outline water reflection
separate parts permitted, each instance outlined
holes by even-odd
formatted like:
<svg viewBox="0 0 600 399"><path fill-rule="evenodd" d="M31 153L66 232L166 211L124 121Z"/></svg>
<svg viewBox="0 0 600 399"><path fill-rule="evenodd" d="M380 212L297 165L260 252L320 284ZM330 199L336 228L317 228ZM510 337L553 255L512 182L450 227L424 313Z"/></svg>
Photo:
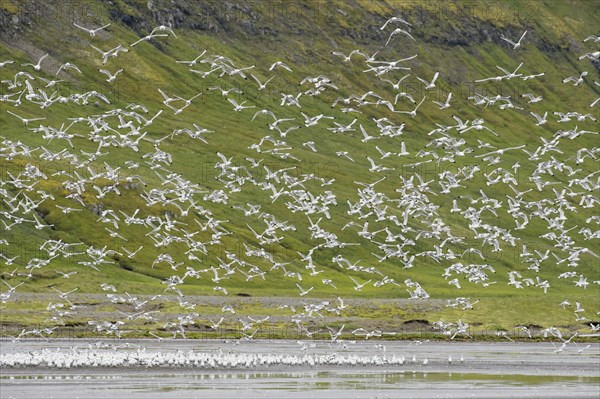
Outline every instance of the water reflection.
<svg viewBox="0 0 600 399"><path fill-rule="evenodd" d="M327 389L333 387L341 389L397 389L399 385L414 383L465 383L483 386L529 386L553 384L569 385L600 384L600 377L530 375L520 375L516 374L496 375L471 373L406 371L392 372L383 371L354 373L329 371L289 372L242 372L184 373L160 373L150 372L110 374L102 374L98 372L87 374L64 374L0 375L0 381L29 381L33 380L49 382L86 381L111 381L117 383L124 380L129 384L141 383L146 384L151 380L175 385L180 384L187 385L191 382L214 383L210 385L201 385L190 387L188 389L212 389L218 385L238 382L277 386L277 389L294 389L310 387L312 389Z"/></svg>

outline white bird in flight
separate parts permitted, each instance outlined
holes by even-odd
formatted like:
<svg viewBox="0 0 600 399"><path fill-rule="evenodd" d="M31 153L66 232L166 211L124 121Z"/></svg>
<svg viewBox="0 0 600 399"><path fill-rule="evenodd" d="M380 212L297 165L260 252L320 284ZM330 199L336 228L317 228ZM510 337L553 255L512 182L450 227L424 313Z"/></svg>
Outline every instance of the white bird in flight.
<svg viewBox="0 0 600 399"><path fill-rule="evenodd" d="M288 70L288 71L292 72L292 69L284 63L280 61L277 61L270 66L269 71L273 71L276 67L279 67Z"/></svg>
<svg viewBox="0 0 600 399"><path fill-rule="evenodd" d="M503 36L501 36L501 40L503 40L509 43L509 44L513 46L513 49L516 49L520 47L521 46L521 42L525 36L527 32L527 29L521 36L517 42L515 42L510 39Z"/></svg>
<svg viewBox="0 0 600 399"><path fill-rule="evenodd" d="M201 54L197 56L194 60L188 61L180 60L182 61L176 61L176 63L179 63L186 64L189 66L195 66L199 59L205 54L207 50L204 50Z"/></svg>
<svg viewBox="0 0 600 399"><path fill-rule="evenodd" d="M56 73L57 76L62 70L72 69L75 70L81 74L82 73L80 69L75 65L71 63L68 62L62 65L61 65Z"/></svg>
<svg viewBox="0 0 600 399"><path fill-rule="evenodd" d="M538 114L531 111L530 110L530 114L534 117L535 117L537 121L536 126L540 126L546 123L547 121L548 112L546 111L543 116L541 116Z"/></svg>
<svg viewBox="0 0 600 399"><path fill-rule="evenodd" d="M587 42L587 41L591 40L596 43L600 42L600 36L595 35L591 35L587 37L583 40L583 42Z"/></svg>
<svg viewBox="0 0 600 399"><path fill-rule="evenodd" d="M402 33L406 35L412 39L414 41L416 41L416 39L407 31L403 29L399 28L397 28L391 33L386 43L386 47L388 45L392 38L394 36L398 34Z"/></svg>
<svg viewBox="0 0 600 399"><path fill-rule="evenodd" d="M45 117L37 118L24 118L14 113L9 110L7 110L8 113L18 118L22 121L24 125L28 125L31 122L40 120L44 120L46 119Z"/></svg>
<svg viewBox="0 0 600 399"><path fill-rule="evenodd" d="M439 75L439 72L436 72L433 77L433 79L429 82L419 77L417 77L418 80L422 82L425 86L425 90L429 90L435 88L435 83Z"/></svg>
<svg viewBox="0 0 600 399"><path fill-rule="evenodd" d="M372 279L370 279L367 281L361 284L354 278L351 276L348 277L355 283L355 285L354 289L357 291L361 291L365 285L366 285L372 281Z"/></svg>
<svg viewBox="0 0 600 399"><path fill-rule="evenodd" d="M411 26L411 24L405 20L403 18L394 16L387 20L380 28L380 30L384 30L389 23L396 22L400 22L406 24L406 25Z"/></svg>
<svg viewBox="0 0 600 399"><path fill-rule="evenodd" d="M449 108L450 107L450 103L452 96L452 92L450 92L445 102L444 103L436 101L432 101L437 105L438 105L440 110Z"/></svg>
<svg viewBox="0 0 600 399"><path fill-rule="evenodd" d="M381 81L386 82L391 84L395 91L396 90L400 90L400 85L402 82L404 80L410 76L411 76L411 74L407 74L398 80L396 84L388 79L381 79Z"/></svg>
<svg viewBox="0 0 600 399"><path fill-rule="evenodd" d="M73 275L77 274L79 272L75 271L67 273L65 273L61 271L56 271L56 273L62 276L64 277L62 278L69 278Z"/></svg>
<svg viewBox="0 0 600 399"><path fill-rule="evenodd" d="M158 31L159 32L165 32L173 34L173 35L176 39L177 37L174 31L170 27L163 25L159 25L161 26L156 27L151 31L151 35Z"/></svg>
<svg viewBox="0 0 600 399"><path fill-rule="evenodd" d="M418 109L425 100L426 98L426 96L424 96L422 100L416 106L412 111L395 111L398 113L404 113L409 115L414 118L416 115Z"/></svg>
<svg viewBox="0 0 600 399"><path fill-rule="evenodd" d="M136 46L138 44L143 41L148 41L156 37L167 37L170 35L166 34L151 34L141 38L135 42L130 45L132 47Z"/></svg>
<svg viewBox="0 0 600 399"><path fill-rule="evenodd" d="M98 69L98 71L106 75L108 78L106 81L109 83L111 83L115 81L118 74L122 73L124 69L122 68L118 70L113 74L109 71L104 69Z"/></svg>
<svg viewBox="0 0 600 399"><path fill-rule="evenodd" d="M568 77L562 80L564 81L561 82L565 83L574 82L573 85L576 86L577 86L582 83L584 79L583 79L588 73L587 71L583 71L579 76L580 77L574 76Z"/></svg>
<svg viewBox="0 0 600 399"><path fill-rule="evenodd" d="M45 55L41 56L36 64L28 63L22 64L22 66L31 66L37 71L39 71L41 68L41 62L50 54L46 53Z"/></svg>
<svg viewBox="0 0 600 399"><path fill-rule="evenodd" d="M244 101L239 104L233 99L228 99L230 98L226 99L233 105L234 105L234 111L239 112L240 112L244 109L255 108L255 106L244 106L244 104L248 101Z"/></svg>
<svg viewBox="0 0 600 399"><path fill-rule="evenodd" d="M345 53L335 51L330 54L342 57L344 63L345 62L350 62L351 60L352 55L357 54L365 55L360 52L360 50L357 49L353 50L347 55L343 54Z"/></svg>
<svg viewBox="0 0 600 399"><path fill-rule="evenodd" d="M300 296L304 296L308 294L309 292L313 290L314 287L310 287L309 289L305 289L301 287L297 282L296 285L300 291Z"/></svg>
<svg viewBox="0 0 600 399"><path fill-rule="evenodd" d="M256 75L250 74L251 76L257 83L259 85L258 90L261 91L266 88L266 85L275 77L273 76L263 83L259 82L261 81L255 76Z"/></svg>
<svg viewBox="0 0 600 399"><path fill-rule="evenodd" d="M104 29L111 25L109 24L105 25L98 28L92 29L86 28L77 24L78 23L74 23L74 27L75 26L89 33L91 37L97 36L96 35L97 33L103 29Z"/></svg>

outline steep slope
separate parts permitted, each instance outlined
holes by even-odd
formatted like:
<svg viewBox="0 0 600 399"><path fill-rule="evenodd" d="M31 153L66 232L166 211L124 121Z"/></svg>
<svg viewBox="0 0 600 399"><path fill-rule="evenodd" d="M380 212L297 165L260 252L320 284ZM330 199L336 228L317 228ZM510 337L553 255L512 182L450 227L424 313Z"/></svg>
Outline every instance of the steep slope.
<svg viewBox="0 0 600 399"><path fill-rule="evenodd" d="M476 314L450 309L427 314L429 321L444 317L509 327L515 324L568 325L597 319L598 303L598 220L597 131L593 103L599 95L598 62L580 56L598 51L598 44L590 39L599 7L587 2L459 3L432 6L430 2L137 2L115 1L70 4L2 2L0 60L14 60L0 69L3 79L0 124L2 135L2 270L6 281L19 292L53 293L78 288L78 293L103 293L102 283L115 285L125 304L133 305L130 295L163 293L188 295L235 294L294 297L314 287L303 299L344 297L385 298L433 298L481 297ZM582 301L587 311L576 314L557 305L565 299ZM120 45L129 50L103 61L101 54ZM163 24L162 36L131 45ZM124 70L112 83L97 69ZM272 128L273 116L254 112L265 109L286 120ZM500 37L517 39L528 31L516 50ZM476 82L503 74L498 66L519 76ZM93 28L109 25L93 36L73 24ZM55 74L66 61L79 67L81 73L71 69ZM561 81L588 72L579 85ZM410 25L395 21L380 29L391 16L402 16ZM6 309L20 308L8 290ZM370 63L360 53L344 59L355 48L374 58ZM444 103L452 92L451 107L442 109L432 101ZM530 112L549 117L540 127ZM440 74L431 90L416 77L429 81ZM46 118L25 124L8 110L24 118ZM46 53L39 70L22 64L35 63ZM55 271L78 272L67 280ZM270 66L280 60L293 70ZM233 106L244 103L253 108L236 111ZM261 82L271 79L262 91L251 73ZM325 115L313 125L304 118ZM553 113L579 112L562 119ZM201 56L193 66L181 63ZM374 139L364 140L361 127ZM526 94L544 98L531 102ZM177 304L173 314L187 310ZM350 125L346 132L331 130ZM548 308L543 316L531 313ZM369 281L360 291L354 286ZM261 206L249 213L250 204Z"/></svg>

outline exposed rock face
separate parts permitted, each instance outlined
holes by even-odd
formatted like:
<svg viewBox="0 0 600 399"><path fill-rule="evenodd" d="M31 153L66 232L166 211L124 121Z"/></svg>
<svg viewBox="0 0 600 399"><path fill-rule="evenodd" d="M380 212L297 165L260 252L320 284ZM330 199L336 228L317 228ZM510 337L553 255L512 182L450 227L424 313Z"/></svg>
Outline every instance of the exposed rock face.
<svg viewBox="0 0 600 399"><path fill-rule="evenodd" d="M346 36L361 44L386 40L393 27L381 31L380 27L390 17L400 13L412 26L402 25L421 41L447 46L462 46L475 45L498 40L503 35L517 37L528 27L529 17L534 9L523 8L515 11L510 25L497 26L490 22L479 18L468 6L462 4L462 8L417 6L380 14L369 11L356 2L344 2L343 10L332 4L292 2L285 2L273 0L219 1L215 0L191 1L150 0L144 4L134 0L119 2L76 4L56 0L46 1L32 0L13 7L0 8L0 33L11 36L34 27L41 18L48 21L48 17L56 17L56 23L68 23L84 20L103 22L107 20L120 21L142 36L149 33L156 25L170 26L175 29L189 29L215 33L226 32L230 35L265 37L274 37L283 32L306 36L308 30L302 24L312 20L318 24L324 23L338 35ZM527 39L541 50L549 53L561 51L561 46L532 33ZM575 38L563 37L564 46L582 46ZM490 9L490 13L501 11ZM330 30L322 34L332 34Z"/></svg>

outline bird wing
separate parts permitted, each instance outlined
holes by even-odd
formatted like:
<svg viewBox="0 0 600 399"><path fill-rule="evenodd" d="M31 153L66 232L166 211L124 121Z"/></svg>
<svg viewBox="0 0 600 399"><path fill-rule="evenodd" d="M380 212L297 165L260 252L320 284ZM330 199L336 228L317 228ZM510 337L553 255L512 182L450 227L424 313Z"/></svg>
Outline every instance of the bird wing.
<svg viewBox="0 0 600 399"><path fill-rule="evenodd" d="M74 24L75 26L79 28L88 32L92 31L91 30L87 28L81 26L75 23Z"/></svg>
<svg viewBox="0 0 600 399"><path fill-rule="evenodd" d="M93 45L90 46L100 53L104 55L105 54L107 53L102 50L98 48Z"/></svg>
<svg viewBox="0 0 600 399"><path fill-rule="evenodd" d="M509 39L502 36L501 35L500 39L505 41L509 43L514 46L516 43Z"/></svg>
<svg viewBox="0 0 600 399"><path fill-rule="evenodd" d="M407 31L403 29L400 29L400 32L405 34L411 38L412 40L416 41L416 39Z"/></svg>
<svg viewBox="0 0 600 399"><path fill-rule="evenodd" d="M513 73L515 73L520 69L523 64L523 62L521 62L518 67L517 67Z"/></svg>
<svg viewBox="0 0 600 399"><path fill-rule="evenodd" d="M505 73L507 75L511 74L505 69L501 67L497 66L496 65L497 69L498 69Z"/></svg>
<svg viewBox="0 0 600 399"><path fill-rule="evenodd" d="M270 77L268 80L265 81L264 85L268 84L275 76Z"/></svg>
<svg viewBox="0 0 600 399"><path fill-rule="evenodd" d="M530 110L530 114L537 119L538 122L541 122L542 120L542 118L538 114L531 111Z"/></svg>
<svg viewBox="0 0 600 399"><path fill-rule="evenodd" d="M359 126L363 135L365 139L369 137L368 134L362 125L361 123Z"/></svg>
<svg viewBox="0 0 600 399"><path fill-rule="evenodd" d="M257 82L259 86L262 86L261 82L260 82L257 77L252 74L250 74L253 79Z"/></svg>
<svg viewBox="0 0 600 399"><path fill-rule="evenodd" d="M170 97L163 92L159 87L158 90L162 96L163 96L165 100L170 100Z"/></svg>
<svg viewBox="0 0 600 399"><path fill-rule="evenodd" d="M521 41L525 36L528 31L526 30L522 35L519 40L518 43L522 42Z"/></svg>
<svg viewBox="0 0 600 399"><path fill-rule="evenodd" d="M388 41L387 39L386 45L389 44L390 41L395 34L400 33L396 30L394 30L394 32L393 30L389 36Z"/></svg>

